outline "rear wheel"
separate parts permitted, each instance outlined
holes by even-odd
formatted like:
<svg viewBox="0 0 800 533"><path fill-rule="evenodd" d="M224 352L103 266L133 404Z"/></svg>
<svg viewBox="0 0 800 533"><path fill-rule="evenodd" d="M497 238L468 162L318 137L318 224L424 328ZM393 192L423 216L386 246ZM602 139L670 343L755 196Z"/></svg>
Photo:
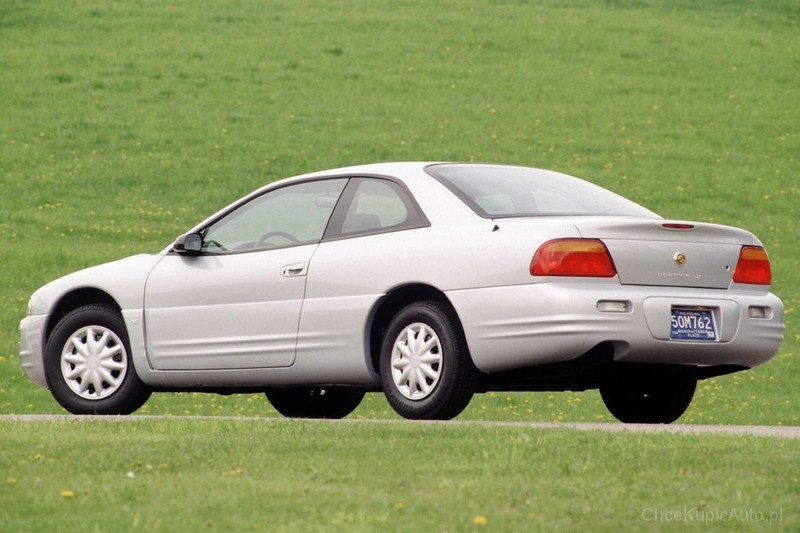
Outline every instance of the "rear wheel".
<svg viewBox="0 0 800 533"><path fill-rule="evenodd" d="M674 422L686 411L692 400L696 388L697 378L693 367L659 369L655 367L648 369L627 370L614 375L600 387L601 396L608 410L620 421L626 423L659 423L668 424Z"/></svg>
<svg viewBox="0 0 800 533"><path fill-rule="evenodd" d="M310 418L339 419L345 417L358 407L365 394L364 390L341 387L294 387L290 388L275 388L266 392L266 396L274 408L284 416L294 418Z"/></svg>
<svg viewBox="0 0 800 533"><path fill-rule="evenodd" d="M411 419L450 419L461 413L471 400L477 379L477 373L471 361L463 334L455 314L448 306L436 301L425 301L409 305L398 312L389 324L383 340L380 357L380 371L382 386L388 402L401 416Z"/></svg>
<svg viewBox="0 0 800 533"><path fill-rule="evenodd" d="M124 322L118 311L108 306L92 304L76 309L60 320L49 337L45 351L45 371L47 383L52 395L65 409L74 414L103 414L112 415L129 414L135 411L147 401L152 391L139 379L132 364L128 337Z"/></svg>

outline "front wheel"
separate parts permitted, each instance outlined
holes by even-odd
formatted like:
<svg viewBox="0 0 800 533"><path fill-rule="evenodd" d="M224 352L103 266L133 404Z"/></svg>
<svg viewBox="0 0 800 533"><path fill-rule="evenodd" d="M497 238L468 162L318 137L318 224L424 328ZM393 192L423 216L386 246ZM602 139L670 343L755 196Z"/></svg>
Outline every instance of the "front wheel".
<svg viewBox="0 0 800 533"><path fill-rule="evenodd" d="M265 393L272 406L282 415L292 418L342 419L358 407L365 394L365 390L340 387L293 387L291 388L274 388Z"/></svg>
<svg viewBox="0 0 800 533"><path fill-rule="evenodd" d="M472 363L462 331L454 312L448 306L436 301L425 301L409 305L398 312L389 324L383 339L380 357L380 375L385 396L395 411L403 417L411 419L451 419L461 413L471 400L477 380L477 372Z"/></svg>
<svg viewBox="0 0 800 533"><path fill-rule="evenodd" d="M694 367L666 368L653 367L648 369L630 370L617 373L600 386L601 396L610 413L623 423L636 423L667 424L674 422L685 412L692 400L696 387L697 380Z"/></svg>
<svg viewBox="0 0 800 533"><path fill-rule="evenodd" d="M106 305L93 304L78 308L62 318L53 330L47 342L45 353L45 371L47 383L52 395L65 409L74 414L91 414L114 415L129 414L135 411L147 401L152 391L139 379L132 364L128 337L124 322L118 311Z"/></svg>

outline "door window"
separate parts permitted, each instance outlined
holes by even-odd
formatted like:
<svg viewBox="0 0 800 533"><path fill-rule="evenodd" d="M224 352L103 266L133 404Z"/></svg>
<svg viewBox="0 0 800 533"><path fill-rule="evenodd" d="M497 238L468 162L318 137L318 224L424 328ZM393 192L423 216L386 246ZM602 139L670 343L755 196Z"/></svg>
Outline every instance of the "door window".
<svg viewBox="0 0 800 533"><path fill-rule="evenodd" d="M257 250L320 242L331 214L347 182L347 178L340 178L299 183L270 191L240 206L208 227L204 235L203 251L207 253L224 253Z"/></svg>

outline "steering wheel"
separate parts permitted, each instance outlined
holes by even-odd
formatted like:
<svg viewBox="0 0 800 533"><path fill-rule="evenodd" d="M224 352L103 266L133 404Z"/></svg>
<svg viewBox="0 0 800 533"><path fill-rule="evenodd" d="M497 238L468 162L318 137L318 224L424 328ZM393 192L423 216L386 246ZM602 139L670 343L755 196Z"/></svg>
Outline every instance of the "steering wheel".
<svg viewBox="0 0 800 533"><path fill-rule="evenodd" d="M256 248L264 246L270 238L279 237L287 240L291 243L296 243L300 240L288 233L283 231L271 231L266 233L259 237L255 244Z"/></svg>

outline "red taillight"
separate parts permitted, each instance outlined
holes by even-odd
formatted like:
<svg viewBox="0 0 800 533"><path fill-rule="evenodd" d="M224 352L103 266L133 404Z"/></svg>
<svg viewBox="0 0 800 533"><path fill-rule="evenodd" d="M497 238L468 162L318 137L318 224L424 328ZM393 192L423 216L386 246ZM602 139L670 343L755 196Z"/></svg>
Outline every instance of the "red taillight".
<svg viewBox="0 0 800 533"><path fill-rule="evenodd" d="M771 266L766 252L763 247L749 246L743 246L741 250L738 262L733 277L733 282L744 284L771 285Z"/></svg>
<svg viewBox="0 0 800 533"><path fill-rule="evenodd" d="M614 277L617 273L611 257L606 247L600 240L592 239L558 239L546 242L536 252L530 265L530 274L534 276L563 276L586 277Z"/></svg>

